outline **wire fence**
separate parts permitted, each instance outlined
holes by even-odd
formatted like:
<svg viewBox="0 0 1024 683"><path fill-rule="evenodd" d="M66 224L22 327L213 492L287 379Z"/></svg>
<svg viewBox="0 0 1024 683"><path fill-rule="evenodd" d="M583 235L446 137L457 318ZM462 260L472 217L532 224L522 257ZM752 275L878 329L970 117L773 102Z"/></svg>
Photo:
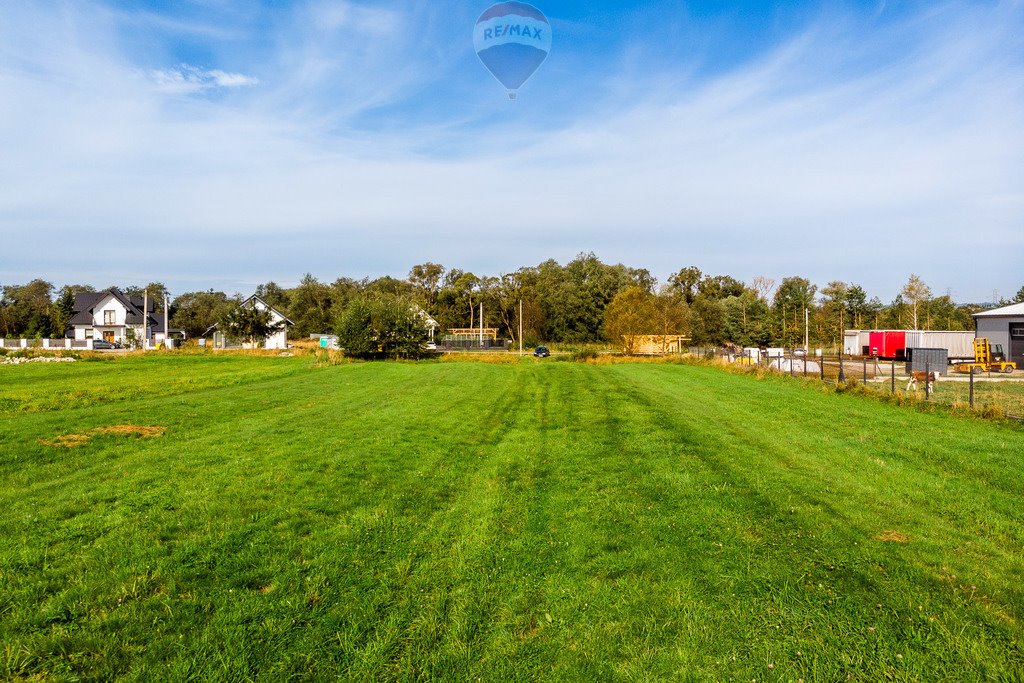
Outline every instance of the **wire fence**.
<svg viewBox="0 0 1024 683"><path fill-rule="evenodd" d="M510 344L509 340L501 339L490 339L485 337L484 339L454 339L440 340L436 341L436 350L440 352L468 351L497 351L502 350L506 351L510 349Z"/></svg>
<svg viewBox="0 0 1024 683"><path fill-rule="evenodd" d="M925 363L923 370L911 370L907 362L884 360L872 357L821 354L805 355L802 350L705 348L698 347L689 349L692 355L742 369L766 371L847 388L857 386L861 391L883 395L901 402L925 401L954 409L971 411L990 416L1024 420L1024 371L1008 374L996 372L961 373L947 363L933 368Z"/></svg>

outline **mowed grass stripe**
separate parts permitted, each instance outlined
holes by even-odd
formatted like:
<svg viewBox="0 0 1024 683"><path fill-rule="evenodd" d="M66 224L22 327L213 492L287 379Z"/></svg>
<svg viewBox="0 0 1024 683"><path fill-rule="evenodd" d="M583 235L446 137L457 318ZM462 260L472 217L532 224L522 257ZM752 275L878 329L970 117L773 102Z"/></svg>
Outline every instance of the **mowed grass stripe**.
<svg viewBox="0 0 1024 683"><path fill-rule="evenodd" d="M124 481L126 490L143 489L184 518L205 520L203 545L210 545L210 535L226 535L225 543L215 543L202 559L208 563L214 554L228 554L232 540L246 540L247 534L229 533L233 527L252 521L262 510L281 503L282 497L301 489L303 498L315 501L311 508L333 517L355 507L351 527L376 526L380 519L379 487L409 492L396 497L416 498L420 507L432 492L439 505L451 496L451 490L473 489L462 481L476 465L464 459L480 458L479 446L494 430L493 424L469 422L460 413L467 404L478 410L491 397L502 397L504 387L487 381L486 386L466 381L474 374L494 374L488 366L469 366L454 391L424 378L422 370L411 372L400 366L354 366L319 375L320 384L307 382L290 392L280 392L260 401L246 401L230 434L204 434L185 440L174 453L141 442L135 458L126 458L119 470L140 471L135 467L146 460L150 471L162 461L174 461L178 471L171 473L170 480L190 480L191 489L156 491L151 480ZM316 415L305 424L317 439L298 443L278 439L296 415ZM303 477L306 462L312 462L321 470L341 469L342 482L331 476ZM440 446L424 449L420 423L429 421L429 439ZM357 392L351 392L348 377L370 371L370 381L356 380ZM277 446L271 453L254 437L272 435ZM237 406L235 392L222 390L221 401ZM189 494L200 503L180 507L175 501ZM436 462L449 452L464 460L452 466L448 461ZM492 408L487 415L507 420L507 411ZM461 527L452 535L456 541L471 538ZM192 565L191 548L185 543L184 564ZM329 464L332 453L338 452L340 465L334 469ZM178 460L177 451L197 454L186 460ZM463 521L479 517L476 511L458 516ZM284 515L303 515L307 510L285 510ZM282 413L281 406L292 402L294 411ZM410 526L426 521L418 518L407 520ZM429 481L442 485L431 492ZM411 408L419 417L408 420ZM316 405L306 404L313 395ZM388 382L389 375L401 381ZM235 488L246 490L236 496Z"/></svg>
<svg viewBox="0 0 1024 683"><path fill-rule="evenodd" d="M740 416L707 394L700 401L681 395L693 385L678 382L680 370L663 366L650 373L636 373L636 368L622 368L617 371L660 395L654 406L678 429L692 429L705 442L704 457L724 472L742 501L773 500L777 503L771 517L780 518L787 505L814 543L806 549L829 567L828 577L838 577L841 566L852 558L865 568L875 564L879 575L892 584L888 591L920 612L935 607L934 591L945 593L944 598L971 611L975 638L1000 640L1013 651L1020 651L1016 627L1023 602L1018 577L1022 572L1021 509L1012 505L1013 496L971 479L971 473L989 458L998 464L1021 452L1020 430L962 420L895 409L860 397L829 397L836 414L830 432L856 432L856 423L900 430L906 440L923 439L923 448L948 462L975 454L967 473L945 484L953 476L948 466L920 468L922 457L912 452L910 461L894 472L872 469L871 449L860 438L848 439L840 450L825 434L816 439L801 426L801 407L816 395L794 390L781 380L774 389L790 400L762 405L761 392L756 392L748 414ZM881 544L874 540L879 530L899 527L913 539L910 545ZM933 433L938 420L945 420L954 429L971 430L959 445L949 437L936 439ZM715 370L687 368L680 371L722 386ZM942 660L944 644L918 663L924 668ZM691 408L671 415L659 408L674 400ZM749 389L747 378L731 378L737 390ZM946 627L939 616L928 630L942 632ZM964 528L965 514L978 522L976 526ZM860 571L856 583L871 577ZM696 422L715 426L693 429ZM661 375L663 382L652 381L651 374ZM789 406L772 412L772 405ZM968 583L971 596L962 595ZM885 505L870 505L880 498Z"/></svg>
<svg viewBox="0 0 1024 683"><path fill-rule="evenodd" d="M17 455L0 452L0 467L18 477L0 490L0 533L11 540L0 556L0 632L6 645L1 674L137 678L286 678L534 680L538 679L811 680L914 680L952 673L957 680L1006 679L1020 657L1019 512L1014 512L1010 463L1021 432L975 421L950 420L849 397L825 396L784 381L762 382L701 368L548 363L511 366L463 363L354 365L298 370L288 377L253 379L249 383L66 412L68 428L112 424L140 412L170 430L153 440L98 439L85 450L55 452L32 439L52 435L57 414L21 414L0 426L21 444ZM876 531L891 525L910 535L907 545L875 541ZM864 465L884 446L894 464L874 471ZM975 461L958 455L961 448L990 448ZM166 361L165 371L188 375L189 367ZM968 511L980 526L962 529Z"/></svg>
<svg viewBox="0 0 1024 683"><path fill-rule="evenodd" d="M942 533L948 542L959 544L982 544L995 532L1000 542L1009 541L1012 554L1000 559L1013 564L1021 559L1016 551L1024 542L1024 517L1019 505L1022 480L1020 472L1022 433L1016 428L890 408L865 397L821 396L812 391L794 391L788 382L775 380L775 391L759 392L740 420L728 417L728 393L722 402L710 397L692 406L692 410L715 427L701 430L705 438L714 439L715 431L728 431L710 450L727 453L729 443L749 443L751 452L768 455L749 469L753 472L772 471L773 481L796 466L797 482L817 481L819 493L811 502L827 503L827 512L850 523L866 516L874 525L910 525ZM665 379L660 390L665 400L682 400L672 391L673 369L664 367L657 370ZM742 391L744 378L733 378L736 392ZM830 415L828 422L818 421L823 411ZM816 429L806 429L805 420L810 420ZM699 373L713 370L686 369Z"/></svg>
<svg viewBox="0 0 1024 683"><path fill-rule="evenodd" d="M132 400L143 400L158 395L176 395L205 390L219 386L248 384L263 378L287 376L307 368L310 362L308 358L256 358L235 354L167 356L160 353L84 361L71 364L29 364L0 367L0 420L12 414L71 409Z"/></svg>

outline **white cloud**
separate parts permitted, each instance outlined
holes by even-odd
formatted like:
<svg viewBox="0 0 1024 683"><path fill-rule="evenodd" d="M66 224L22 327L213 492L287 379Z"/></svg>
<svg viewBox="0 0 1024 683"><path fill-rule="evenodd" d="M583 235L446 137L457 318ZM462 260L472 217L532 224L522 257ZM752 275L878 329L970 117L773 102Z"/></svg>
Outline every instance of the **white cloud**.
<svg viewBox="0 0 1024 683"><path fill-rule="evenodd" d="M166 275L257 258L231 248L254 240L269 257L265 277L283 280L322 264L326 276L404 270L428 258L467 268L499 270L595 248L603 258L651 268L660 275L690 263L745 278L760 274L860 281L887 299L911 271L922 273L937 291L952 287L966 298L986 297L993 287L1016 292L1024 248L1024 72L1019 4L984 9L949 5L905 23L865 33L839 21L810 30L753 63L705 81L655 78L628 102L598 96L569 125L553 127L529 118L545 105L541 80L511 115L476 101L442 103L451 117L435 127L407 121L379 134L353 125L354 118L407 99L409 90L430 82L451 52L428 52L398 39L413 19L394 11L370 13L346 4L308 6L273 41L273 55L260 66L261 86L240 102L166 96L255 86L254 76L187 65L141 72L124 57L103 14L70 15L64 22L23 14L14 26L46 25L50 51L17 50L21 67L0 60L0 137L7 141L0 177L0 229L12 237L0 278L35 276L63 248L71 265L85 248L75 235L108 229L165 247L172 235L187 242ZM999 239L1000 250L962 249L980 233ZM84 255L79 279L88 279L98 253ZM27 54L46 54L27 65ZM554 87L576 87L569 78Z"/></svg>
<svg viewBox="0 0 1024 683"><path fill-rule="evenodd" d="M394 10L357 5L351 2L332 0L313 2L308 6L306 19L315 30L329 33L344 30L376 34L389 34L401 25L402 14Z"/></svg>
<svg viewBox="0 0 1024 683"><path fill-rule="evenodd" d="M216 69L206 69L186 64L182 64L175 68L150 70L149 75L160 91L167 93L197 93L222 88L230 88L251 87L259 84L259 79L239 73L230 73Z"/></svg>

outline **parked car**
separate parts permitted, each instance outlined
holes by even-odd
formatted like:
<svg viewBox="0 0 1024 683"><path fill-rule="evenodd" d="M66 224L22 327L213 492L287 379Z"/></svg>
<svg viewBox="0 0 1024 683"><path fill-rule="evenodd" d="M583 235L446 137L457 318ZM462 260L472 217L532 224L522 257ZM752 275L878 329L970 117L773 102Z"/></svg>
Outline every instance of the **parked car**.
<svg viewBox="0 0 1024 683"><path fill-rule="evenodd" d="M98 339L93 341L93 350L107 350L120 349L124 347L121 344L100 339Z"/></svg>
<svg viewBox="0 0 1024 683"><path fill-rule="evenodd" d="M534 357L544 358L550 356L550 350L545 346L537 346L534 352Z"/></svg>

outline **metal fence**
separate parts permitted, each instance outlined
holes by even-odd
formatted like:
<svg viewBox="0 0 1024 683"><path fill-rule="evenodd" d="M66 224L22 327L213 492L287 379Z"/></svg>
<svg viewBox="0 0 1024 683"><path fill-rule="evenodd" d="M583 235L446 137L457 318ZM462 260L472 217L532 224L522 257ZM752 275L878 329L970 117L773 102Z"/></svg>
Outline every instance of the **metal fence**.
<svg viewBox="0 0 1024 683"><path fill-rule="evenodd" d="M496 340L485 338L483 340L477 339L472 339L440 340L436 342L436 350L440 352L445 352L464 351L468 352L475 351L506 351L510 349L510 344L509 340L500 339Z"/></svg>
<svg viewBox="0 0 1024 683"><path fill-rule="evenodd" d="M832 385L842 384L844 388L858 386L861 391L883 395L902 401L926 401L932 404L1024 421L1024 370L1011 374L996 373L959 373L950 365L932 366L927 360L919 370L916 363L912 373L908 363L901 361L883 361L876 358L860 356L803 354L802 350L744 350L696 347L691 349L691 354L740 368L773 372Z"/></svg>

